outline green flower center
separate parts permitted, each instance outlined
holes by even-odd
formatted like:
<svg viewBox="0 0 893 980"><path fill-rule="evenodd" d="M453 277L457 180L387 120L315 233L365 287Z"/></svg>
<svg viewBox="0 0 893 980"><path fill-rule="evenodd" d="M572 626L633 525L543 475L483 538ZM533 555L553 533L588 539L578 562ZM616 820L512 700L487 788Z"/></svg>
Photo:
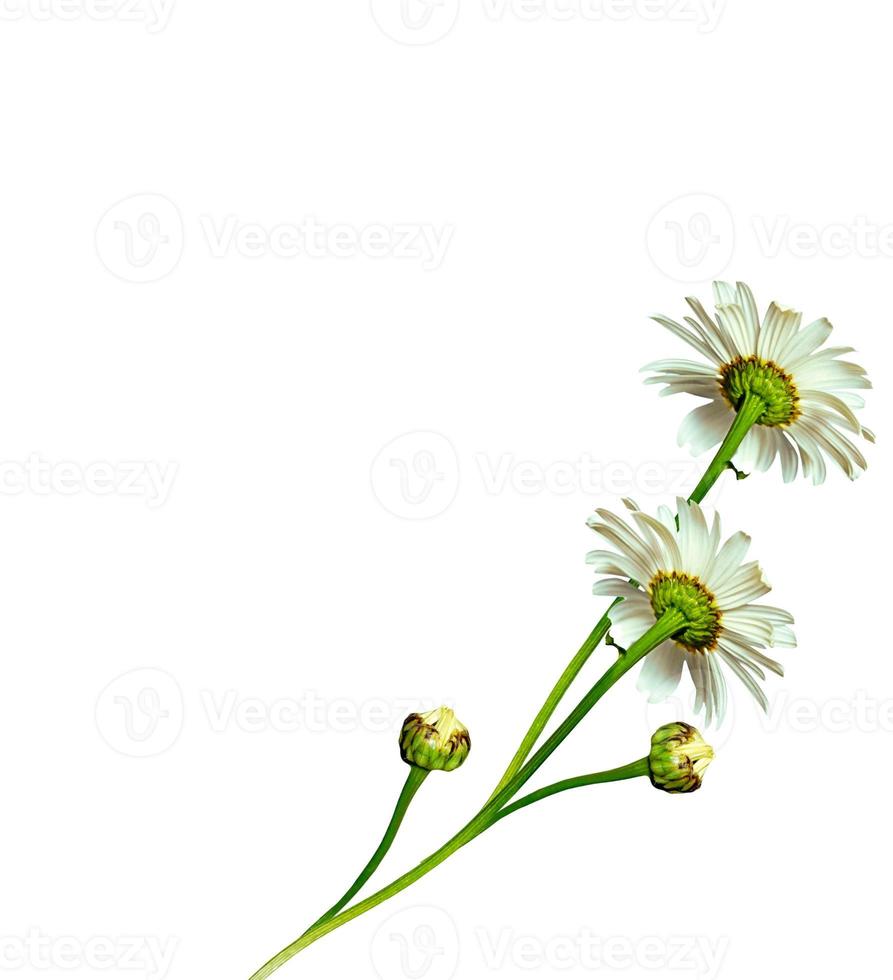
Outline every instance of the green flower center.
<svg viewBox="0 0 893 980"><path fill-rule="evenodd" d="M713 595L696 577L677 572L658 572L647 587L655 617L659 618L669 609L675 609L682 613L686 620L686 626L672 637L676 642L691 652L703 652L713 649L721 632L721 612Z"/></svg>
<svg viewBox="0 0 893 980"><path fill-rule="evenodd" d="M772 361L766 361L754 355L744 359L739 357L722 367L720 385L723 396L736 411L747 394L755 394L764 401L766 408L757 424L769 426L785 426L795 421L800 415L799 394L792 378Z"/></svg>

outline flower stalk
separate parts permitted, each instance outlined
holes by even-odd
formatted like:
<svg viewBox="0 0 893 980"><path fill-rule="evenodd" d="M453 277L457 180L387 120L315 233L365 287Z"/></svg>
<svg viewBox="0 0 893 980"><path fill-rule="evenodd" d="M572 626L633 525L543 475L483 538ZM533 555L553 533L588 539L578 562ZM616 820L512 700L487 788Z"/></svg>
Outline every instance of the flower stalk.
<svg viewBox="0 0 893 980"><path fill-rule="evenodd" d="M766 410L766 403L758 394L747 393L739 406L733 423L702 478L688 499L692 502L701 503L709 491L727 468L744 439L753 426L759 422Z"/></svg>
<svg viewBox="0 0 893 980"><path fill-rule="evenodd" d="M596 625L555 685L532 723L500 781L495 788L487 802L491 802L522 768L529 755L567 691L595 650L610 630L610 611L622 600L616 599Z"/></svg>
<svg viewBox="0 0 893 980"><path fill-rule="evenodd" d="M388 852L394 841L409 807L416 794L429 774L429 771L415 766L411 766L406 780L385 833L378 847L364 868L350 887L339 900L318 919L312 925L305 934L333 917L346 906L375 872Z"/></svg>
<svg viewBox="0 0 893 980"><path fill-rule="evenodd" d="M656 319L707 358L707 366L688 361L659 361L648 367L659 373L647 382L666 385L665 395L684 390L708 401L693 412L680 435L698 452L717 444L730 416L733 420L708 468L687 501L679 499L676 516L663 506L655 519L625 500L635 526L599 509L603 523L589 523L616 551L593 551L589 557L598 572L615 577L601 581L594 592L616 597L549 693L487 802L458 833L409 871L353 906L348 905L381 863L428 771L458 769L471 749L468 734L447 708L408 718L401 733L401 753L411 769L381 843L350 889L307 931L257 971L250 980L264 980L303 949L409 887L494 824L532 804L574 788L648 776L654 787L671 794L696 792L714 753L695 728L678 721L653 733L650 755L616 769L564 779L516 799L517 795L600 700L633 667L656 650L642 671L638 685L659 700L677 683L686 662L708 725L726 711L726 691L719 656L764 707L766 697L753 677L765 680L763 667L781 674L782 666L762 652L766 647L797 645L789 612L751 602L770 590L756 562L742 564L749 540L741 531L721 545L718 515L711 531L698 505L729 467L742 479L732 460L756 425L738 461L765 470L780 455L785 482L797 475L799 450L804 474L821 483L825 474L822 450L853 478L868 465L840 429L874 440L851 410L864 404L850 389L871 387L863 368L836 359L846 348L817 351L832 330L827 321L817 321L801 330L798 313L773 303L761 322L751 291L743 284L716 283L717 323L696 300L688 300L698 320L686 319L690 329L661 316ZM605 638L620 654L540 748L535 747L556 710L596 648ZM637 637L626 649L610 638L609 631L624 644ZM621 614L611 612L622 601Z"/></svg>
<svg viewBox="0 0 893 980"><path fill-rule="evenodd" d="M625 780L650 775L650 769L648 756L630 764L607 771L574 777L555 783L533 792L503 808L492 820L491 826L507 816L531 804L571 789L592 785Z"/></svg>
<svg viewBox="0 0 893 980"><path fill-rule="evenodd" d="M249 980L264 980L308 946L404 890L434 869L489 827L500 810L540 768L608 690L649 653L684 627L686 623L684 615L676 608L669 608L654 625L609 668L554 733L501 791L488 803L452 838L412 869L372 895L312 928L281 951L255 973Z"/></svg>

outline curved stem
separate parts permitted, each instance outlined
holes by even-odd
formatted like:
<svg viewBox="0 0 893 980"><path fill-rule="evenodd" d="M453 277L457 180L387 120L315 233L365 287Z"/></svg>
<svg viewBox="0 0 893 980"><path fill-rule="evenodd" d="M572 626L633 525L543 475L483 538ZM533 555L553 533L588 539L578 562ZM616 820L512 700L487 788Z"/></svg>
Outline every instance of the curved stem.
<svg viewBox="0 0 893 980"><path fill-rule="evenodd" d="M543 745L524 766L510 784L511 791L509 799L528 781L609 689L637 663L658 646L676 634L686 624L685 615L671 606L663 614L643 636L629 647L627 651L614 662Z"/></svg>
<svg viewBox="0 0 893 980"><path fill-rule="evenodd" d="M611 605L569 664L550 693L522 741L500 781L487 801L491 802L512 779L519 772L563 697L579 673L610 628L610 612L621 599L617 599Z"/></svg>
<svg viewBox="0 0 893 980"><path fill-rule="evenodd" d="M626 673L656 647L679 631L686 619L677 609L669 608L661 618L612 665L553 734L507 786L452 838L412 869L372 895L308 931L280 952L252 976L250 980L264 980L302 950L324 936L404 890L436 867L487 828L495 815L544 763L605 693Z"/></svg>
<svg viewBox="0 0 893 980"><path fill-rule="evenodd" d="M589 637L569 664L550 693L523 739L504 774L489 798L489 804L521 768L560 702L584 665L610 628L610 612L622 599L616 599L596 625ZM747 434L765 411L765 402L758 396L749 393L739 407L732 425L715 456L698 485L688 499L700 503L724 471Z"/></svg>
<svg viewBox="0 0 893 980"><path fill-rule="evenodd" d="M534 792L503 808L491 821L490 827L510 814L538 801L568 790L580 787L635 778L650 775L649 759L647 756L637 761L612 770L570 778L550 785Z"/></svg>
<svg viewBox="0 0 893 980"><path fill-rule="evenodd" d="M748 393L738 407L734 422L701 480L689 498L689 501L700 503L727 467L749 431L764 414L766 407L764 400L755 394Z"/></svg>
<svg viewBox="0 0 893 980"><path fill-rule="evenodd" d="M392 845L410 804L419 789L429 774L428 770L410 765L410 770L398 800L390 822L380 844L360 874L341 899L313 924L306 932L309 932L338 913L357 893L376 870Z"/></svg>

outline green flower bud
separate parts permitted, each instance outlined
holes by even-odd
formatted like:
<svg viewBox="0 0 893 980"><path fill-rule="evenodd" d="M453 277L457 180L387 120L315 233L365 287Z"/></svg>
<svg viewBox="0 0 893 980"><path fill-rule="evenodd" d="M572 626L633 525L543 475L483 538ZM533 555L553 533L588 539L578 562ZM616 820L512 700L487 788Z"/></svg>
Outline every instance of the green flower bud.
<svg viewBox="0 0 893 980"><path fill-rule="evenodd" d="M665 725L657 730L652 737L649 764L651 781L655 787L670 793L685 793L700 789L703 773L714 757L713 748L705 742L697 729L685 723L679 722Z"/></svg>
<svg viewBox="0 0 893 980"><path fill-rule="evenodd" d="M457 719L453 711L445 706L423 714L412 714L407 717L403 725L399 741L402 759L408 764L428 771L441 770L449 772L461 767L470 752L471 743L468 731Z"/></svg>

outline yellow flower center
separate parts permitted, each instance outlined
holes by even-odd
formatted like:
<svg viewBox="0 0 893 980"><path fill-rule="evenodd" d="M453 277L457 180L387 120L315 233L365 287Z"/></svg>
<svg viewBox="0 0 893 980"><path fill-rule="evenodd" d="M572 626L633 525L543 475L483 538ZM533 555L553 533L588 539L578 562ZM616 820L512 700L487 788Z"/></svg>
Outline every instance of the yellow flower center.
<svg viewBox="0 0 893 980"><path fill-rule="evenodd" d="M691 652L706 652L715 648L717 640L722 631L721 622L721 612L713 595L697 577L675 572L658 572L649 583L648 590L653 611L658 619L669 609L675 608L685 616L686 626L673 636L673 640Z"/></svg>
<svg viewBox="0 0 893 980"><path fill-rule="evenodd" d="M748 393L756 395L764 401L766 407L757 424L769 426L786 426L795 421L800 415L798 391L792 377L772 361L767 361L753 355L745 359L739 357L722 367L720 385L723 396L733 409L737 410Z"/></svg>

